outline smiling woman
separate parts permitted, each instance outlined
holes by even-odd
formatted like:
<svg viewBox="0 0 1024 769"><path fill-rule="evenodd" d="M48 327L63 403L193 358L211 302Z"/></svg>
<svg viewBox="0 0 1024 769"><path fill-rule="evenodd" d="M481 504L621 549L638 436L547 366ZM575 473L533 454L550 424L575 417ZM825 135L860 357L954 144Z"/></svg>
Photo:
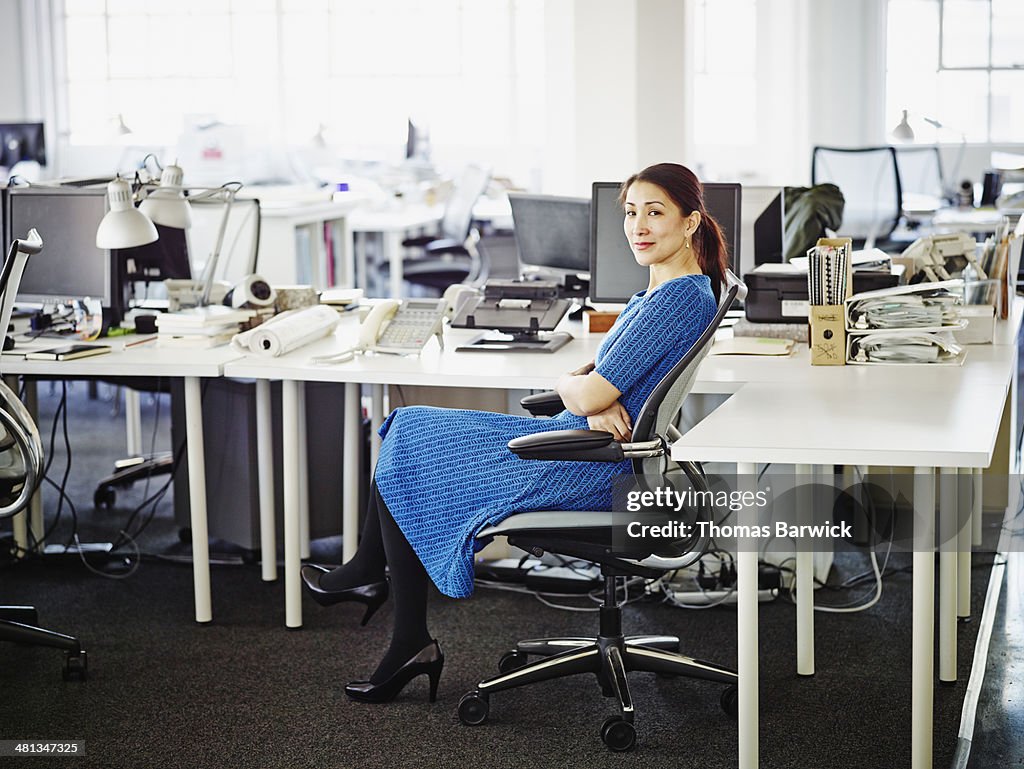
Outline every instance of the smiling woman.
<svg viewBox="0 0 1024 769"><path fill-rule="evenodd" d="M395 599L395 625L390 647L370 679L351 683L345 690L351 698L369 703L391 701L414 676L429 675L433 699L445 657L427 629L427 579L449 597L466 597L473 591L473 556L476 533L516 512L553 509L611 510L614 478L632 471L629 459L619 463L556 461L522 462L508 448L509 440L552 430L597 429L627 441L644 401L666 374L685 356L713 319L727 252L718 229L703 207L700 184L690 170L670 163L646 168L623 186L621 193L630 213L625 219L637 259L650 264L650 287L634 295L600 345L594 362L560 378L557 388L566 409L551 419L541 420L511 415L424 407L400 408L391 413L381 429L382 442L367 515L355 557L335 570L307 564L301 577L314 598L323 605L352 601L366 605L365 622L393 591ZM390 589L385 577L385 565L390 571Z"/></svg>

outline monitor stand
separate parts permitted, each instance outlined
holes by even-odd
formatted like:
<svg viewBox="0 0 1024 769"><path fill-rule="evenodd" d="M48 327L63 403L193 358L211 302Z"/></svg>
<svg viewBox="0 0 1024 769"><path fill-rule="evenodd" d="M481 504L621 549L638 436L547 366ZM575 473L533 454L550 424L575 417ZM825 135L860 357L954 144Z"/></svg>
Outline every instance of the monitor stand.
<svg viewBox="0 0 1024 769"><path fill-rule="evenodd" d="M553 353L574 338L568 332L557 332L515 335L503 334L499 332L486 332L457 347L456 351L534 352L545 353Z"/></svg>

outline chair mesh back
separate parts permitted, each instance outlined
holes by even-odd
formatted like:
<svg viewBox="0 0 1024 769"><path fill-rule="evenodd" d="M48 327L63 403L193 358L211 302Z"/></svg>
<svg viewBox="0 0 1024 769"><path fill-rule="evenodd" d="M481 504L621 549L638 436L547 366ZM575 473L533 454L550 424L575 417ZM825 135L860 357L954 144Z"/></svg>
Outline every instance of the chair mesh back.
<svg viewBox="0 0 1024 769"><path fill-rule="evenodd" d="M888 238L899 222L902 210L901 182L894 148L888 146L858 149L815 147L812 156L812 184L829 182L839 186L845 200L842 225L839 234L860 241Z"/></svg>
<svg viewBox="0 0 1024 769"><path fill-rule="evenodd" d="M746 287L731 271L727 276L727 289L724 293L716 313L709 325L687 353L663 378L656 386L640 411L633 430L632 440L636 442L649 440L659 437L665 439L668 426L674 422L686 397L692 388L700 363L709 352L716 332L735 299L746 295ZM645 460L634 460L634 473L643 473Z"/></svg>
<svg viewBox="0 0 1024 769"><path fill-rule="evenodd" d="M465 170L454 188L446 205L441 225L442 234L446 237L462 242L469 235L473 208L480 196L485 192L490 180L490 170L481 167L470 165Z"/></svg>

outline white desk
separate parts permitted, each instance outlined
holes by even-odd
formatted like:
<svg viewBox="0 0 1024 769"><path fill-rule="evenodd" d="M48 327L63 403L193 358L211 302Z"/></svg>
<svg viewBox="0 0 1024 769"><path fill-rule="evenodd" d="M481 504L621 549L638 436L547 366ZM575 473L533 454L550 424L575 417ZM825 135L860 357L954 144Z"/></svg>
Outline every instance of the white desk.
<svg viewBox="0 0 1024 769"><path fill-rule="evenodd" d="M777 462L808 466L816 464L871 464L915 466L914 502L917 542L934 542L935 467L947 476L962 468L989 467L1007 400L1013 415L1016 401L1016 344L970 346L965 366L943 369L918 366L806 367L804 383L788 379L782 372L785 366L765 367L774 377L769 381L750 381L672 446L673 459L736 462L739 477L754 477L757 462ZM934 587L934 556L931 549L921 550L913 558L912 767L919 769L932 766ZM757 552L749 547L737 553L739 712L740 766L749 769L758 765ZM970 549L961 532L955 551L946 546L940 554L939 601L940 678L956 680L955 655L958 571L966 565L957 550ZM798 650L807 644L812 608L808 558L798 558ZM944 536L955 529L955 499L943 494L940 499L939 530ZM1000 339L1015 338L1021 301L1016 301L1014 324L1003 324Z"/></svg>
<svg viewBox="0 0 1024 769"><path fill-rule="evenodd" d="M1015 412L1016 335L1024 303L1017 299L1011 322L998 324L996 344L970 347L964 367L855 366L810 367L805 345L788 358L707 357L698 373L693 391L733 395L672 447L674 459L739 462L739 473L754 476L754 462L794 463L806 467L823 464L888 464L916 466L915 508L930 511L919 534L929 541L934 532L935 468L981 468L989 466L1005 405ZM358 383L548 389L561 374L591 360L601 337L584 335L552 356L452 352L461 331L446 331L449 350L441 353L432 342L418 359L370 355L336 367L311 365L309 357L348 347L355 332L355 321L341 325L335 337L278 359L242 359L226 364L225 375L284 380L284 433L297 435L302 424L301 381L347 382L345 451L356 451L358 440ZM915 769L931 765L932 656L934 554L924 551L914 555L914 701L913 752ZM739 553L738 609L740 696L740 765L746 769L757 766L757 556L752 550ZM286 625L301 626L300 558L301 484L297 446L285 446ZM968 573L955 552L940 555L940 643L943 667L952 659L955 679L955 638L957 573ZM812 630L808 554L798 554L798 648L805 647ZM345 476L345 560L355 551L358 479L354 462ZM942 508L951 510L952 500L942 499Z"/></svg>
<svg viewBox="0 0 1024 769"><path fill-rule="evenodd" d="M358 456L361 418L359 384L374 384L373 430L382 423L382 384L504 389L542 389L552 387L559 376L592 360L602 337L579 334L577 339L553 354L527 353L455 352L455 346L479 333L471 330L446 329L446 349L442 352L432 340L419 356L365 355L340 365L316 365L309 361L313 357L352 347L358 330L356 318L344 319L334 336L278 358L246 357L231 362L223 368L225 376L257 379L258 411L260 387L269 388L269 380L283 380L282 395L286 626L299 628L302 623L299 573L305 537L300 527L306 516L305 479L306 469L299 452L304 443L303 426L305 422L302 384L307 381L345 382L346 425L343 446L346 457ZM354 554L358 537L358 462L346 460L343 478L343 544L345 561ZM273 461L265 453L268 449L260 442L261 462ZM265 572L264 579L275 578Z"/></svg>
<svg viewBox="0 0 1024 769"><path fill-rule="evenodd" d="M157 347L155 342L124 349L124 345L131 337L108 341L115 351L104 355L62 362L30 360L11 355L3 355L2 367L5 374L29 376L49 376L63 378L90 377L181 377L184 381L188 464L193 556L193 569L196 622L206 623L212 620L204 449L200 379L220 376L225 362L239 357L240 353L228 346L202 350L165 349Z"/></svg>
<svg viewBox="0 0 1024 769"><path fill-rule="evenodd" d="M418 204L379 209L359 208L350 216L348 225L352 235L352 252L355 258L356 286L367 287L367 266L366 237L368 233L380 233L382 237L382 253L389 266L389 296L400 297L402 292L403 259L402 240L408 233L437 225L443 216L443 207L439 205L430 206Z"/></svg>
<svg viewBox="0 0 1024 769"><path fill-rule="evenodd" d="M392 206L375 209L367 206L361 207L352 212L347 221L352 237L352 251L355 261L356 286L367 287L367 267L366 236L370 233L380 233L382 237L382 249L384 260L389 264L389 297L400 297L402 293L403 265L402 240L407 234L430 228L436 228L444 216L444 207L440 205L412 204L393 204ZM473 208L473 219L490 222L493 226L511 230L511 208L506 196L499 199L481 198Z"/></svg>

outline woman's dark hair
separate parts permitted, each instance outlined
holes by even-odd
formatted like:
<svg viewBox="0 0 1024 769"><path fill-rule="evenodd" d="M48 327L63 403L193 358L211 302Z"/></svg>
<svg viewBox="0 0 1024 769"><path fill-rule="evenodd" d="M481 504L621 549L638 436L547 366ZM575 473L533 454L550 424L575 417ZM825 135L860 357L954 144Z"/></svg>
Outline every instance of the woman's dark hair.
<svg viewBox="0 0 1024 769"><path fill-rule="evenodd" d="M629 186L638 181L651 183L660 187L681 210L685 216L697 210L701 216L701 222L693 236L693 244L699 265L703 273L709 277L714 295L718 300L729 263L728 249L720 227L704 206L702 185L694 173L684 166L673 163L660 163L648 167L628 178L620 188L619 203L624 206Z"/></svg>

